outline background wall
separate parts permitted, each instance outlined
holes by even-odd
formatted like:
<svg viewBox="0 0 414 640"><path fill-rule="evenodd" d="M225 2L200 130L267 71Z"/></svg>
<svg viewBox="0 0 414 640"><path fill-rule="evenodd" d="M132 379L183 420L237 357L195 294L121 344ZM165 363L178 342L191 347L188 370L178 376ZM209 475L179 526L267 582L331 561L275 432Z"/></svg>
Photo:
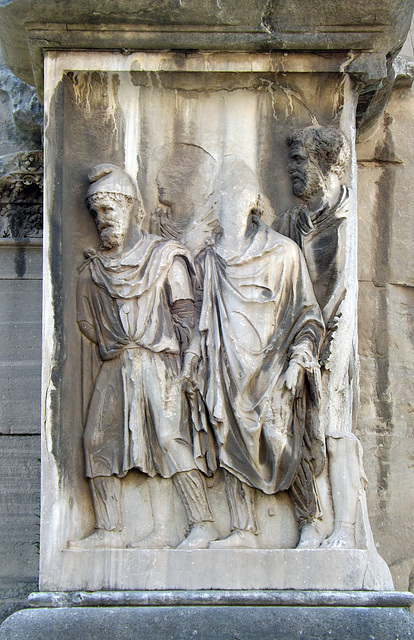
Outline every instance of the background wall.
<svg viewBox="0 0 414 640"><path fill-rule="evenodd" d="M410 139L414 124L414 89L396 84L381 120L357 146L359 163L358 178L359 248L359 350L361 361L361 398L357 433L364 447L364 462L369 481L367 492L371 523L379 552L390 566L396 589L406 590L413 579L414 563L414 422L414 216L414 149ZM412 56L412 34L401 53L408 57Z"/></svg>
<svg viewBox="0 0 414 640"><path fill-rule="evenodd" d="M41 240L16 241L9 237L0 237L0 618L6 617L17 607L23 605L25 595L36 587L38 570L40 479L40 408L42 255ZM9 194L4 178L16 164L16 153L41 148L41 112L33 89L16 78L5 67L0 57L0 236L10 234L6 221L8 210L6 202Z"/></svg>
<svg viewBox="0 0 414 640"><path fill-rule="evenodd" d="M414 227L411 211L414 201L414 151L411 141L411 133L414 127L414 90L408 86L395 86L385 112L379 122L358 145L359 171L359 257L360 303L359 330L361 365L361 401L357 433L364 447L365 468L369 479L368 501L374 535L380 553L390 565L397 590L407 590L414 567L414 476L414 423L412 417L414 410L414 265L413 261ZM0 620L23 605L26 594L36 588L39 532L39 504L41 317L41 249L39 241L18 241L0 238L0 600ZM31 88L17 80L5 68L0 58L0 179L6 173L11 154L40 148L40 110ZM413 53L410 39L402 53L409 57Z"/></svg>

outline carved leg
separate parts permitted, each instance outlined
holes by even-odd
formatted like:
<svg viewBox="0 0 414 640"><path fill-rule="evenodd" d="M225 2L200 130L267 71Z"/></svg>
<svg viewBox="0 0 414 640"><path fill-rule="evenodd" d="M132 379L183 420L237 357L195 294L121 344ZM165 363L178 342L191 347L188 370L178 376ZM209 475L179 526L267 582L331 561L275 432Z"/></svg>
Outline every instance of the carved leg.
<svg viewBox="0 0 414 640"><path fill-rule="evenodd" d="M226 538L210 544L210 548L220 549L231 548L253 548L257 547L257 534L258 532L254 506L254 489L234 476L228 472L224 472L226 490L231 520L231 524L230 528L232 533Z"/></svg>
<svg viewBox="0 0 414 640"><path fill-rule="evenodd" d="M213 523L214 519L209 506L204 478L198 470L190 470L192 471L176 473L173 477L173 481L183 503L191 529L189 534L178 547L180 549L200 549L207 548L210 542L217 539L217 531Z"/></svg>
<svg viewBox="0 0 414 640"><path fill-rule="evenodd" d="M320 547L323 537L319 529L319 520L321 516L318 494L315 482L313 470L311 463L305 456L301 462L295 479L288 491L293 504L300 531L300 539L297 548L301 548L312 549Z"/></svg>
<svg viewBox="0 0 414 640"><path fill-rule="evenodd" d="M149 490L153 521L154 526L151 532L143 538L137 541L127 543L127 548L157 549L173 547L174 534L171 530L170 522L165 512L165 492L163 484L169 481L156 477L151 479L151 484Z"/></svg>
<svg viewBox="0 0 414 640"><path fill-rule="evenodd" d="M114 476L110 477L99 477L90 479L90 486L96 521L95 526L96 529L103 529L109 531L122 531L122 523L120 505L120 489L121 491L120 479Z"/></svg>
<svg viewBox="0 0 414 640"><path fill-rule="evenodd" d="M123 548L125 545L122 534L122 524L120 504L120 479L114 476L107 477L102 476L90 479L90 486L92 499L95 515L95 528L94 532L85 538L78 541L72 541L68 543L68 548L81 549L112 548Z"/></svg>
<svg viewBox="0 0 414 640"><path fill-rule="evenodd" d="M327 437L327 445L329 465L329 474L335 518L333 533L323 542L323 547L332 548L355 548L356 544L355 537L355 526L361 479L361 471L359 451L359 444L357 438L351 434L344 434L340 437Z"/></svg>

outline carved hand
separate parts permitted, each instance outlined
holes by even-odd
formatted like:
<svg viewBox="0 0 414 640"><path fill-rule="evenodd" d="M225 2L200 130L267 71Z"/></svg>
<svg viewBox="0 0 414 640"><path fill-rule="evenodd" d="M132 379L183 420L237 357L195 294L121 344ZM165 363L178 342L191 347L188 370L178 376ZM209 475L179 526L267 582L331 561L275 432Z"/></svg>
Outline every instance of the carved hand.
<svg viewBox="0 0 414 640"><path fill-rule="evenodd" d="M296 398L301 395L303 384L304 373L304 369L296 360L292 360L289 365L283 376L282 381L282 386L286 387L290 392L292 397Z"/></svg>
<svg viewBox="0 0 414 640"><path fill-rule="evenodd" d="M184 354L184 358L180 378L183 382L184 381L192 388L196 387L197 375L197 371L199 359L198 355L188 351Z"/></svg>

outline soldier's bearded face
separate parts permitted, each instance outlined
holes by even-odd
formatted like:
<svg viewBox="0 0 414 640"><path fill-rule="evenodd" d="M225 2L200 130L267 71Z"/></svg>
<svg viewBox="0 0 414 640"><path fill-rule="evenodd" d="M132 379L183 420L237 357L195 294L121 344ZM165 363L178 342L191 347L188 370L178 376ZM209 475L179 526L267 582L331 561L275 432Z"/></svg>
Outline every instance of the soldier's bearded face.
<svg viewBox="0 0 414 640"><path fill-rule="evenodd" d="M294 195L306 200L311 198L323 189L323 182L321 172L316 162L312 157L304 146L292 148L289 154L289 160L288 171L291 175L292 185Z"/></svg>
<svg viewBox="0 0 414 640"><path fill-rule="evenodd" d="M127 207L116 202L108 196L100 198L99 201L91 204L91 208L95 214L95 221L99 233L102 248L108 250L121 246L124 242L130 219L130 213Z"/></svg>

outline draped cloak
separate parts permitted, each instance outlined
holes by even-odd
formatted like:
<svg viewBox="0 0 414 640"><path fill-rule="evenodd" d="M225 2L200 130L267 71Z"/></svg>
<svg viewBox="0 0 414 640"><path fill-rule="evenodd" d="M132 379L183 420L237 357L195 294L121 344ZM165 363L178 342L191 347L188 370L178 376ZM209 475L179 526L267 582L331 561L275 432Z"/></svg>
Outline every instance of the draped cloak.
<svg viewBox="0 0 414 640"><path fill-rule="evenodd" d="M342 186L338 200L333 207L325 206L318 211L312 213L305 207L296 207L283 213L275 221L273 226L275 230L295 241L303 252L309 271L316 297L320 306L326 325L333 318L345 296L345 240L346 228L345 224L349 211L349 193L346 187Z"/></svg>
<svg viewBox="0 0 414 640"><path fill-rule="evenodd" d="M322 315L313 293L313 289L302 253L294 242L259 222L249 245L244 251L226 258L219 246L208 250L205 257L203 302L200 320L201 345L205 371L201 381L201 393L208 408L217 442L220 466L251 486L269 495L291 487L301 460L304 438L307 437L320 470L324 459L324 442L319 430L315 400L310 392L318 372L317 355L324 329ZM306 374L300 396L293 400L281 380L291 358L295 358L305 366Z"/></svg>
<svg viewBox="0 0 414 640"><path fill-rule="evenodd" d="M84 440L86 475L90 477L115 475L122 477L133 467L151 476L158 474L164 477L195 468L185 399L178 378L181 359L180 346L170 306L170 278L178 264L183 299L192 299L193 270L191 256L181 244L143 232L133 249L111 258L100 252L95 253L81 266L77 292L77 320L80 328L87 338L97 345L101 362L100 370L93 385L87 414Z"/></svg>

